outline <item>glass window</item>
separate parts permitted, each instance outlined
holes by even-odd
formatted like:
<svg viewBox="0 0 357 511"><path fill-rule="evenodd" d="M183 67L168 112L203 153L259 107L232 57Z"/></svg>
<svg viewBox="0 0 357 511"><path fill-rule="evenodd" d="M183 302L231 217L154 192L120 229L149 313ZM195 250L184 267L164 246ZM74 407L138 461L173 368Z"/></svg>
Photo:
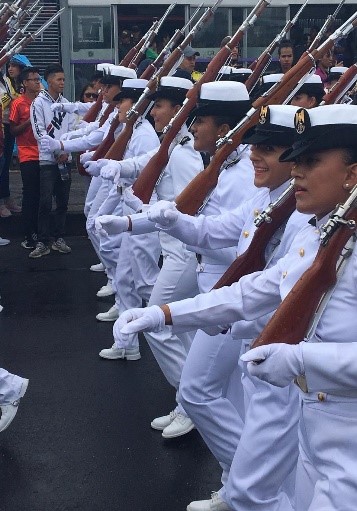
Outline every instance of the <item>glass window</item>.
<svg viewBox="0 0 357 511"><path fill-rule="evenodd" d="M91 9L83 7L73 7L72 13L73 53L81 50L94 49L110 49L112 46L112 32L110 12L110 7L91 7Z"/></svg>
<svg viewBox="0 0 357 511"><path fill-rule="evenodd" d="M216 54L220 47L220 43L225 36L229 35L229 24L230 8L218 8L213 17L208 22L204 24L199 32L195 36L191 46L200 50L200 57L206 59L211 58ZM203 14L204 10L203 7L196 19L199 19L199 16ZM191 16L195 10L195 9L191 7Z"/></svg>
<svg viewBox="0 0 357 511"><path fill-rule="evenodd" d="M247 35L247 57L250 59L255 58L261 54L266 47L267 47L286 24L286 7L267 7L256 21L253 27L248 30Z"/></svg>

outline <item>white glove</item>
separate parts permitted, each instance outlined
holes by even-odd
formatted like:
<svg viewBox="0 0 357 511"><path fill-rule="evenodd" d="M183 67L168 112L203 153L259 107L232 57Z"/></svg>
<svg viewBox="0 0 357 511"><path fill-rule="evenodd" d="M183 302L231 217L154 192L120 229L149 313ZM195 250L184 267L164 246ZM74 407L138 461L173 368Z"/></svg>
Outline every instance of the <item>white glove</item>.
<svg viewBox="0 0 357 511"><path fill-rule="evenodd" d="M117 176L119 180L120 174L120 166L117 164L118 162L111 163L108 159L109 163L101 168L100 174L102 178L112 180L110 181L114 181Z"/></svg>
<svg viewBox="0 0 357 511"><path fill-rule="evenodd" d="M51 110L54 112L58 111L61 112L74 113L77 109L78 111L78 105L77 105L74 103L53 103L51 106Z"/></svg>
<svg viewBox="0 0 357 511"><path fill-rule="evenodd" d="M41 151L46 152L50 152L61 151L61 142L58 140L53 139L53 138L48 135L43 135L40 140L40 147Z"/></svg>
<svg viewBox="0 0 357 511"><path fill-rule="evenodd" d="M87 231L94 231L95 233L95 223L96 217L94 216L92 216L87 219L86 226Z"/></svg>
<svg viewBox="0 0 357 511"><path fill-rule="evenodd" d="M127 216L102 215L95 218L95 228L98 233L105 236L119 234L128 231L129 225L129 220Z"/></svg>
<svg viewBox="0 0 357 511"><path fill-rule="evenodd" d="M84 135L88 135L92 132L98 129L100 124L99 121L94 121L90 123L86 123L86 126L82 128L84 128Z"/></svg>
<svg viewBox="0 0 357 511"><path fill-rule="evenodd" d="M258 347L251 350L240 357L243 362L248 362L247 368L250 374L268 382L269 383L279 387L287 387L296 377L304 374L304 366L301 345L293 345L278 343Z"/></svg>
<svg viewBox="0 0 357 511"><path fill-rule="evenodd" d="M132 338L132 334L139 332L159 332L163 330L165 326L165 317L164 313L160 307L156 305L145 308L136 308L128 310L122 313L114 325L113 330L114 339L128 342Z"/></svg>
<svg viewBox="0 0 357 511"><path fill-rule="evenodd" d="M65 133L60 136L60 141L64 141L69 140L73 138L77 138L75 137L80 135L77 134L76 136L76 131L71 131L66 133Z"/></svg>
<svg viewBox="0 0 357 511"><path fill-rule="evenodd" d="M88 161L83 165L87 173L91 175L92 176L98 177L100 174L100 169L98 168L97 161Z"/></svg>
<svg viewBox="0 0 357 511"><path fill-rule="evenodd" d="M143 203L139 198L135 196L133 192L132 187L129 187L124 190L123 196L125 204L136 212L137 212L142 209ZM114 178L114 183L117 184L115 180Z"/></svg>
<svg viewBox="0 0 357 511"><path fill-rule="evenodd" d="M165 228L172 227L177 221L179 213L174 202L166 201L167 200L162 200L151 206L147 213L149 221L156 223Z"/></svg>
<svg viewBox="0 0 357 511"><path fill-rule="evenodd" d="M91 160L94 154L94 151L86 151L80 155L80 163L83 165Z"/></svg>

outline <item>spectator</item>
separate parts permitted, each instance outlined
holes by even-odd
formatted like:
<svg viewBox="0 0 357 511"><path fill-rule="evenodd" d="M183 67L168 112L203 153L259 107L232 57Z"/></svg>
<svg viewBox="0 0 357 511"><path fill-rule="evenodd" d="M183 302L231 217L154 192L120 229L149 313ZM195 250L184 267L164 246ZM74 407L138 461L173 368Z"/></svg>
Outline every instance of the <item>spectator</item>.
<svg viewBox="0 0 357 511"><path fill-rule="evenodd" d="M80 96L79 101L85 103L92 103L96 101L99 95L95 87L94 86L93 82L91 82L84 86L80 94Z"/></svg>
<svg viewBox="0 0 357 511"><path fill-rule="evenodd" d="M134 47L140 41L142 37L142 33L140 29L137 25L133 25L131 29L131 43Z"/></svg>
<svg viewBox="0 0 357 511"><path fill-rule="evenodd" d="M14 54L10 60L7 69L7 76L0 76L0 90L3 113L4 145L4 161L3 168L0 179L0 217L10 217L12 212L20 212L21 209L10 196L9 179L9 170L12 159L15 139L10 130L9 119L10 107L11 101L19 96L21 92L21 84L20 75L22 70L27 66L32 66L29 60L26 56L19 54Z"/></svg>
<svg viewBox="0 0 357 511"><path fill-rule="evenodd" d="M150 65L150 63L154 62L158 55L157 50L157 44L155 39L151 44L149 48L146 50L145 57L140 63L137 69L137 76L140 77L148 66Z"/></svg>
<svg viewBox="0 0 357 511"><path fill-rule="evenodd" d="M192 80L192 74L195 68L196 58L201 54L190 46L186 46L183 52L183 58L181 62L173 76Z"/></svg>
<svg viewBox="0 0 357 511"><path fill-rule="evenodd" d="M280 43L278 50L278 66L274 73L281 73L285 74L286 72L290 70L293 64L294 56L294 52L293 47L291 41L285 40Z"/></svg>
<svg viewBox="0 0 357 511"><path fill-rule="evenodd" d="M320 77L323 83L327 81L329 69L332 67L333 63L333 50L331 49L327 51L317 63L317 65L315 73L316 74Z"/></svg>
<svg viewBox="0 0 357 511"><path fill-rule="evenodd" d="M238 45L236 46L232 49L229 62L228 66L232 67L241 67L238 62L240 54ZM220 48L222 48L230 41L231 37L232 36L227 36L222 39L222 40L220 44Z"/></svg>
<svg viewBox="0 0 357 511"><path fill-rule="evenodd" d="M119 60L121 61L126 55L132 47L130 32L127 30L123 30L120 35L119 40Z"/></svg>
<svg viewBox="0 0 357 511"><path fill-rule="evenodd" d="M55 151L48 149L43 143L47 136L58 142L62 134L71 131L73 123L73 115L65 112L53 112L50 106L56 103L69 103L62 95L65 79L63 68L58 64L52 64L45 69L45 78L48 83L48 92L42 90L32 104L31 111L31 122L34 135L37 140L39 149L40 175L40 198L38 222L38 242L35 249L28 256L32 258L38 258L50 253L49 245L50 237L50 215L52 207L52 195L56 200L54 241L52 245L52 249L66 254L72 251L63 238L71 183L70 168L70 162L71 156L60 149Z"/></svg>
<svg viewBox="0 0 357 511"><path fill-rule="evenodd" d="M39 156L37 142L33 134L30 117L30 109L32 101L36 98L41 89L41 80L38 68L32 67L25 67L21 73L21 80L24 90L23 94L12 102L9 119L11 133L16 139L23 187L22 208L22 216L24 229L25 239L21 244L25 249L34 249L37 241L37 227L40 191L40 175Z"/></svg>
<svg viewBox="0 0 357 511"><path fill-rule="evenodd" d="M0 177L1 175L4 159L3 156L3 150L4 144L3 133L1 129L0 130ZM9 244L10 242L9 240L4 238L0 237L0 246L3 246ZM2 108L0 103L0 124L2 120ZM1 305L0 304L0 313L2 309Z"/></svg>

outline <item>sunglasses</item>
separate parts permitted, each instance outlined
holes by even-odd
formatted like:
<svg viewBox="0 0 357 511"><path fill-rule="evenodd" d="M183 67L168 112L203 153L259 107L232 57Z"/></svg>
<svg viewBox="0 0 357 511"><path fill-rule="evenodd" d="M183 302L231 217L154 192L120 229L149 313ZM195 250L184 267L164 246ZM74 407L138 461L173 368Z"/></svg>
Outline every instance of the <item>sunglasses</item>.
<svg viewBox="0 0 357 511"><path fill-rule="evenodd" d="M86 92L84 95L86 99L92 98L97 99L99 95L96 93Z"/></svg>

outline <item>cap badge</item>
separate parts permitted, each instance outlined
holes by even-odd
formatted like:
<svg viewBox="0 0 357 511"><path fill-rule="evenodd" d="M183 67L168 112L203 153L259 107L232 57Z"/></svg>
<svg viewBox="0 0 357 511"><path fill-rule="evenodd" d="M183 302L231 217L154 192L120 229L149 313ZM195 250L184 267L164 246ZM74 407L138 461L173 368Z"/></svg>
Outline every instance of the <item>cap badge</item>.
<svg viewBox="0 0 357 511"><path fill-rule="evenodd" d="M304 109L301 109L297 111L295 115L295 119L294 124L295 122L295 128L298 134L303 134L306 128L305 111Z"/></svg>
<svg viewBox="0 0 357 511"><path fill-rule="evenodd" d="M269 110L268 106L262 106L260 110L259 117L259 122L260 124L264 124L268 121L269 117Z"/></svg>

